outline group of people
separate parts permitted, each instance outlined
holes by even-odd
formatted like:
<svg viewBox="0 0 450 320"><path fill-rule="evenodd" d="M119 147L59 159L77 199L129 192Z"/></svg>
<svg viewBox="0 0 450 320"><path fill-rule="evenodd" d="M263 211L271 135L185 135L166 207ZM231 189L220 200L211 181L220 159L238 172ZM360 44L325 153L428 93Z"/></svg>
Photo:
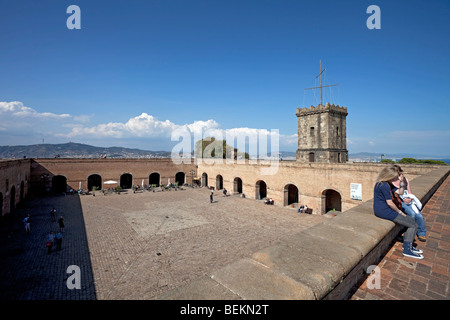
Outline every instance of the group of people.
<svg viewBox="0 0 450 320"><path fill-rule="evenodd" d="M406 228L403 239L403 255L409 257L417 259L423 259L422 250L418 249L414 246L415 237L417 236L418 240L424 242L426 241L426 230L424 218L421 212L422 206L421 202L414 195L411 190L409 181L407 180L401 167L397 165L393 165L383 169L378 176L374 189L374 196L373 207L375 215L380 218L390 220Z"/></svg>
<svg viewBox="0 0 450 320"><path fill-rule="evenodd" d="M51 230L47 236L46 242L46 246L48 250L48 254L52 253L53 246L56 246L57 251L61 250L62 240L62 234L64 231L65 226L63 217L61 215L56 221L56 208L54 207L50 210L51 220L53 222L57 222L59 226L59 230L55 235Z"/></svg>
<svg viewBox="0 0 450 320"><path fill-rule="evenodd" d="M274 200L271 198L266 198L264 202L265 204L269 205L273 205L274 204Z"/></svg>
<svg viewBox="0 0 450 320"><path fill-rule="evenodd" d="M51 221L53 222L57 222L59 226L59 231L55 234L51 230L46 238L46 245L49 254L52 252L53 246L56 246L56 250L61 250L62 240L62 234L64 231L65 226L64 223L64 219L62 215L56 220L56 210L54 206L50 211ZM27 215L23 220L25 231L27 235L31 232L31 221L30 214Z"/></svg>
<svg viewBox="0 0 450 320"><path fill-rule="evenodd" d="M298 210L297 213L301 213L306 212L308 208L307 205L301 205Z"/></svg>
<svg viewBox="0 0 450 320"><path fill-rule="evenodd" d="M46 246L48 250L48 254L51 254L53 246L56 245L56 249L57 251L61 250L62 239L62 235L60 231L57 232L56 235L51 231L50 231L47 237L46 244Z"/></svg>

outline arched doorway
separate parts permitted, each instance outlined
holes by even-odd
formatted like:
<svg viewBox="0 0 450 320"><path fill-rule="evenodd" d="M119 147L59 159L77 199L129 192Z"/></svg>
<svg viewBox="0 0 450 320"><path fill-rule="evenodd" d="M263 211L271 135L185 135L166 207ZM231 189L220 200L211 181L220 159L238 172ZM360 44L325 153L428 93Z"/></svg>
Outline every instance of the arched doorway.
<svg viewBox="0 0 450 320"><path fill-rule="evenodd" d="M178 183L178 186L181 186L185 184L185 173L183 172L178 172L177 174L176 172L175 179L175 183Z"/></svg>
<svg viewBox="0 0 450 320"><path fill-rule="evenodd" d="M285 206L300 202L299 201L299 194L298 189L295 185L291 184L287 184L284 188L284 206Z"/></svg>
<svg viewBox="0 0 450 320"><path fill-rule="evenodd" d="M267 186L265 182L261 180L260 180L256 182L255 191L255 199L259 200L263 199L267 197Z"/></svg>
<svg viewBox="0 0 450 320"><path fill-rule="evenodd" d="M159 187L160 185L160 174L156 172L154 172L150 174L149 179L149 185L156 185L156 187Z"/></svg>
<svg viewBox="0 0 450 320"><path fill-rule="evenodd" d="M100 175L96 174L93 174L88 177L88 190L91 191L93 190L93 187L97 187L97 190L101 190L102 188L102 179Z"/></svg>
<svg viewBox="0 0 450 320"><path fill-rule="evenodd" d="M223 189L223 177L221 175L217 175L216 178L216 189L219 190Z"/></svg>
<svg viewBox="0 0 450 320"><path fill-rule="evenodd" d="M331 189L327 189L322 192L322 207L324 208L324 212L322 213L326 213L329 211L334 209L337 211L341 211L342 207L342 204L341 197L340 193L336 191Z"/></svg>
<svg viewBox="0 0 450 320"><path fill-rule="evenodd" d="M234 194L241 194L242 192L242 182L241 178L237 177L234 179L233 190Z"/></svg>
<svg viewBox="0 0 450 320"><path fill-rule="evenodd" d="M207 173L203 173L202 176L202 178L201 183L202 187L208 187L208 177Z"/></svg>
<svg viewBox="0 0 450 320"><path fill-rule="evenodd" d="M57 175L52 178L52 191L58 193L67 191L67 180L65 176L59 175Z"/></svg>
<svg viewBox="0 0 450 320"><path fill-rule="evenodd" d="M315 162L315 156L314 152L310 152L309 155L309 162Z"/></svg>
<svg viewBox="0 0 450 320"><path fill-rule="evenodd" d="M16 193L15 186L13 186L11 187L10 196L10 215L15 209L15 201Z"/></svg>
<svg viewBox="0 0 450 320"><path fill-rule="evenodd" d="M132 188L132 175L128 173L125 173L120 176L120 187L123 189L128 189Z"/></svg>

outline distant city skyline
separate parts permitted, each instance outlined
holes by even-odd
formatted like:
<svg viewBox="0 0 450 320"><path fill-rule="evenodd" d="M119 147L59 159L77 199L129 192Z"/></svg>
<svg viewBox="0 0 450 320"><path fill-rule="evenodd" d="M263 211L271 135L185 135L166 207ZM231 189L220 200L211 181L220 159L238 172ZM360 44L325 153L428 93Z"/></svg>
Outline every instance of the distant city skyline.
<svg viewBox="0 0 450 320"><path fill-rule="evenodd" d="M171 150L178 141L170 141L173 131L184 129L197 136L212 135L219 137L226 131L234 136L269 135L276 129L280 135L279 150L295 152L298 146L296 108L317 105L320 100L319 90L303 90L318 85L319 61L324 65L324 85L339 84L339 86L324 88L324 102L347 107L347 148L349 153L368 152L384 154L411 153L450 157L449 99L450 71L450 25L445 21L450 14L450 1L349 1L248 0L94 1L44 1L19 0L3 2L0 6L0 145L23 145L74 142L106 147L118 146L148 150ZM65 11L73 3L81 8L81 30L68 30L66 23L70 15ZM366 23L370 15L365 11L372 3L380 7L381 29L368 29Z"/></svg>

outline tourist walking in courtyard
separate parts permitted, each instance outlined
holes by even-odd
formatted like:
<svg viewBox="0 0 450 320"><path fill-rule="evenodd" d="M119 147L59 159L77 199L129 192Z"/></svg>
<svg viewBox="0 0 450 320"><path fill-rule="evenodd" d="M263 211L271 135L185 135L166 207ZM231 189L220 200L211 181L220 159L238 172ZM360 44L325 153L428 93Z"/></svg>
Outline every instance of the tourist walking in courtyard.
<svg viewBox="0 0 450 320"><path fill-rule="evenodd" d="M64 220L62 216L60 216L59 220L58 218L58 223L60 228L60 232L64 232L64 226L65 228L64 221Z"/></svg>
<svg viewBox="0 0 450 320"><path fill-rule="evenodd" d="M56 222L56 210L54 206L50 211L51 219L52 222Z"/></svg>
<svg viewBox="0 0 450 320"><path fill-rule="evenodd" d="M55 240L55 236L51 230L47 236L46 242L46 246L48 250L48 254L51 254L52 252L52 248Z"/></svg>
<svg viewBox="0 0 450 320"><path fill-rule="evenodd" d="M62 238L62 234L59 232L58 231L55 237L56 241L56 249L57 251L61 250Z"/></svg>
<svg viewBox="0 0 450 320"><path fill-rule="evenodd" d="M24 219L23 221L25 230L25 233L28 235L30 232L30 215L28 214Z"/></svg>
<svg viewBox="0 0 450 320"><path fill-rule="evenodd" d="M401 203L396 203L394 192L398 189L400 194L403 194L405 185L404 178L399 176L396 168L391 166L383 169L378 176L374 189L373 209L376 216L380 218L390 220L407 228L406 232L404 233L403 246L403 255L409 257L417 259L423 259L422 251L415 248L413 244L417 229L417 225L414 219L403 213L401 209ZM400 180L399 188L396 187L391 183L396 180Z"/></svg>
<svg viewBox="0 0 450 320"><path fill-rule="evenodd" d="M420 210L422 209L422 205L418 199L414 196L411 190L409 181L406 178L401 167L397 165L393 165L394 168L396 168L399 175L399 177L404 177L405 186L404 189L405 189L403 194L399 194L402 199L402 208L405 213L409 216L415 219L418 226L417 232L417 236L420 241L426 242L426 231L425 220ZM398 188L400 187L400 179L393 181L393 185Z"/></svg>

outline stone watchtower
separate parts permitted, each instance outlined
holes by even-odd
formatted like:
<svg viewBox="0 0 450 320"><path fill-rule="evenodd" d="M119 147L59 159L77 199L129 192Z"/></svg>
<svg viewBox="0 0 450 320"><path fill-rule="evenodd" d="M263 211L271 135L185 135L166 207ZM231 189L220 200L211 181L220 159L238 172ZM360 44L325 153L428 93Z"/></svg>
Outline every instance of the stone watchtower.
<svg viewBox="0 0 450 320"><path fill-rule="evenodd" d="M321 104L316 107L312 106L308 108L297 108L296 114L298 118L298 148L296 154L297 161L304 162L337 163L342 163L348 161L348 151L346 148L346 124L347 108L328 104L324 105Z"/></svg>
<svg viewBox="0 0 450 320"><path fill-rule="evenodd" d="M323 102L322 88L336 86L339 84L327 85L322 85L322 75L326 68L322 69L322 65L320 60L319 68L320 73L316 78L320 77L320 86L306 89L304 90L315 89L320 89L320 104L316 107L312 106L308 108L297 108L298 126L298 148L296 154L297 161L304 162L337 163L347 162L348 158L348 152L346 148L346 124L347 108L346 108L327 103L324 107Z"/></svg>

